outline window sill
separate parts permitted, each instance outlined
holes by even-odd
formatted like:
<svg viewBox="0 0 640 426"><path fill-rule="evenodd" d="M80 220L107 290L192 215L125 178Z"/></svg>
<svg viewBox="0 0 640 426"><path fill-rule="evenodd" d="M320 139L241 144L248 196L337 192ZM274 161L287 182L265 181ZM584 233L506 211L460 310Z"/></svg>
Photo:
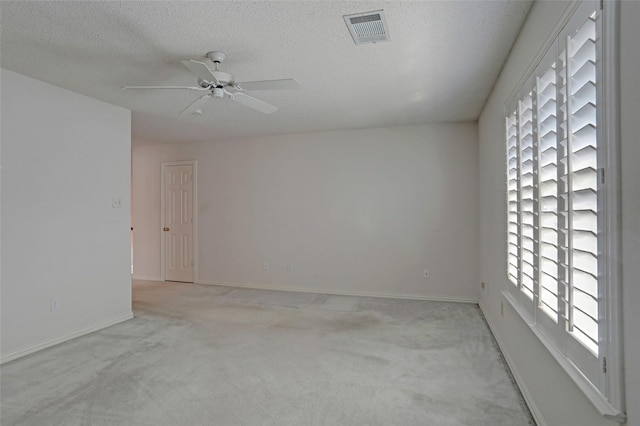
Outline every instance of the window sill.
<svg viewBox="0 0 640 426"><path fill-rule="evenodd" d="M574 382L581 390L603 417L621 423L626 422L626 415L613 406L606 398L554 344L549 340L538 326L533 321L530 314L515 300L513 296L506 291L502 291L504 298L508 301L511 306L525 322L546 348Z"/></svg>

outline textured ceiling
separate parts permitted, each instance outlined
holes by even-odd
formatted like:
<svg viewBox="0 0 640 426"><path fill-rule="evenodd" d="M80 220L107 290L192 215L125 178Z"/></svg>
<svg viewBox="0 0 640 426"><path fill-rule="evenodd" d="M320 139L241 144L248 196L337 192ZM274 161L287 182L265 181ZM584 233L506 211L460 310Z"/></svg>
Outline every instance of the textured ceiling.
<svg viewBox="0 0 640 426"><path fill-rule="evenodd" d="M349 1L177 2L36 2L24 1L0 3L1 23L0 63L1 67L133 110L133 144L210 140L258 135L443 122L476 120L530 7L531 1L504 1L353 2ZM178 113L201 94L196 91L121 91L124 85L195 85L195 78L178 60L202 58L210 50L222 50L228 54L220 69L233 73L238 81L286 78L296 78L303 87L299 91L256 92L252 94L280 107L280 111L267 116L228 100L214 99L206 105L201 116L178 117ZM341 16L384 8L392 41L356 47Z"/></svg>

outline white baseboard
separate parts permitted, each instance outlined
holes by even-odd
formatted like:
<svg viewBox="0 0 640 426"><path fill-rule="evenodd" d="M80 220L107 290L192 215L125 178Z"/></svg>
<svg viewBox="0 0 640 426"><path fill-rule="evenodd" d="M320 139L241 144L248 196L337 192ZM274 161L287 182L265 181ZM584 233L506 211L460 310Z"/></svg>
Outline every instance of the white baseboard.
<svg viewBox="0 0 640 426"><path fill-rule="evenodd" d="M103 322L88 328L83 329L67 335L32 346L28 348L5 355L0 358L0 364L3 364L39 351L62 343L97 331L117 324L133 318L134 316L132 312L129 314Z"/></svg>
<svg viewBox="0 0 640 426"><path fill-rule="evenodd" d="M422 300L478 304L478 299L448 297L430 295L406 293L397 293L377 292L342 290L319 288L310 288L290 287L279 285L244 283L233 283L213 282L199 281L195 284L211 285L229 287L243 288L264 290L283 291L335 295L399 299Z"/></svg>
<svg viewBox="0 0 640 426"><path fill-rule="evenodd" d="M488 325L513 376L535 421L538 426L548 426L540 410L534 400L513 360L501 340L501 337L495 331L495 327L490 319L484 312L483 306L479 303L480 310Z"/></svg>
<svg viewBox="0 0 640 426"><path fill-rule="evenodd" d="M139 275L134 275L136 274L132 275L132 279L136 280L151 281L163 281L162 277L145 276Z"/></svg>

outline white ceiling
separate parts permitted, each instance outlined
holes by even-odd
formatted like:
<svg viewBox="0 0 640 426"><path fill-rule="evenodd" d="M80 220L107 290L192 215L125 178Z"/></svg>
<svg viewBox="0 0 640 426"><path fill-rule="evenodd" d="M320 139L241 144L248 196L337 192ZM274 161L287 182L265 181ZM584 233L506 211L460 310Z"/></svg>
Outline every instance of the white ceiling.
<svg viewBox="0 0 640 426"><path fill-rule="evenodd" d="M476 120L531 5L531 0L491 1L354 2L344 1L183 2L179 1L143 2L59 2L1 1L1 67L133 110L133 144L208 140L274 134L440 122ZM178 113L201 94L196 91L128 91L119 89L126 85L195 85L195 78L178 60L201 58L210 50L222 50L228 54L220 69L233 73L238 81L286 78L296 78L303 87L299 91L256 92L252 94L280 107L280 111L267 116L228 100L215 99L206 105L201 116L178 117ZM384 8L392 41L356 47L341 16Z"/></svg>

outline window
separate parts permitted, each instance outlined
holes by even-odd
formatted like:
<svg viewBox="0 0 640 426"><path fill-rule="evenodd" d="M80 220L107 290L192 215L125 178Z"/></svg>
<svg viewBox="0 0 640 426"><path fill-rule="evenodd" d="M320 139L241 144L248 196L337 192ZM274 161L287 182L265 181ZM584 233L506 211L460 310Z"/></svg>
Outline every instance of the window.
<svg viewBox="0 0 640 426"><path fill-rule="evenodd" d="M599 2L583 1L577 7L551 45L540 55L541 59L506 109L507 250L506 257L508 283L505 295L567 371L605 415L622 420L621 378L620 365L613 366L619 356L615 333L617 325L615 320L617 275L614 267L616 217L615 170L611 167L617 154L611 130L616 126L606 121L612 112L603 106L615 96L615 90L607 87L603 77L611 64L605 64L603 32L603 12Z"/></svg>

